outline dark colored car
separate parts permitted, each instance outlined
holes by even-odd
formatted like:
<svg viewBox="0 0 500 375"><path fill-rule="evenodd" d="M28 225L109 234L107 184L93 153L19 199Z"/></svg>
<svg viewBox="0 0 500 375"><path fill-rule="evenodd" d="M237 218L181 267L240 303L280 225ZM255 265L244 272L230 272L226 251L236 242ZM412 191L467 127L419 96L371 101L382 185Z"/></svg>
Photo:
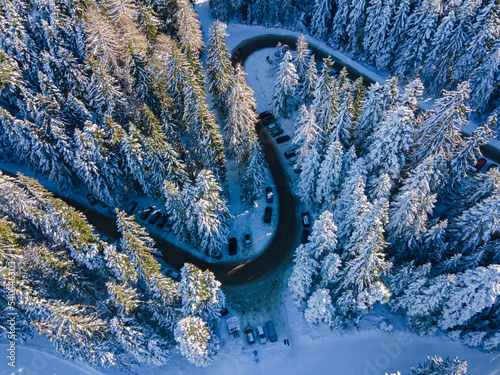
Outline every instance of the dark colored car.
<svg viewBox="0 0 500 375"><path fill-rule="evenodd" d="M95 205L98 204L98 202L95 198L93 194L88 194L87 197L92 207L93 206Z"/></svg>
<svg viewBox="0 0 500 375"><path fill-rule="evenodd" d="M149 223L153 225L159 220L162 215L160 211L156 211L148 220L148 224Z"/></svg>
<svg viewBox="0 0 500 375"><path fill-rule="evenodd" d="M138 206L139 205L135 202L133 202L127 207L126 212L127 214L132 215L135 211Z"/></svg>
<svg viewBox="0 0 500 375"><path fill-rule="evenodd" d="M272 213L272 207L266 207L265 209L264 218L264 220L263 218L264 223L271 223Z"/></svg>
<svg viewBox="0 0 500 375"><path fill-rule="evenodd" d="M154 207L149 207L143 211L140 216L140 219L143 220L147 219L152 212L154 211Z"/></svg>
<svg viewBox="0 0 500 375"><path fill-rule="evenodd" d="M272 131L271 131L270 135L274 138L284 133L283 129L279 128L280 129L276 129Z"/></svg>
<svg viewBox="0 0 500 375"><path fill-rule="evenodd" d="M474 166L478 171L484 167L484 166L487 162L488 161L484 158L480 158Z"/></svg>
<svg viewBox="0 0 500 375"><path fill-rule="evenodd" d="M310 235L310 231L306 229L303 229L301 239L301 243L304 244L308 243L308 239Z"/></svg>
<svg viewBox="0 0 500 375"><path fill-rule="evenodd" d="M310 218L310 214L307 212L303 212L301 213L302 219L302 223L305 228L311 227L310 226L311 223Z"/></svg>
<svg viewBox="0 0 500 375"><path fill-rule="evenodd" d="M277 118L276 120L275 116L272 115L260 120L262 125L264 126L268 126L273 123L277 121Z"/></svg>
<svg viewBox="0 0 500 375"><path fill-rule="evenodd" d="M295 173L301 173L302 171L301 167L299 166L298 166L293 169Z"/></svg>
<svg viewBox="0 0 500 375"><path fill-rule="evenodd" d="M224 316L228 314L228 310L227 307L224 307L220 312L221 316Z"/></svg>
<svg viewBox="0 0 500 375"><path fill-rule="evenodd" d="M493 168L496 168L498 171L498 165L494 163L493 163L488 166L487 171L488 171Z"/></svg>
<svg viewBox="0 0 500 375"><path fill-rule="evenodd" d="M166 223L165 230L168 233L172 230L174 222L170 219L168 219Z"/></svg>
<svg viewBox="0 0 500 375"><path fill-rule="evenodd" d="M166 274L167 277L171 278L176 281L179 281L180 279L180 273L177 271L170 269L169 269Z"/></svg>
<svg viewBox="0 0 500 375"><path fill-rule="evenodd" d="M232 56L232 59L233 63L239 62L239 61L241 57L242 52L241 49L238 48L234 53Z"/></svg>
<svg viewBox="0 0 500 375"><path fill-rule="evenodd" d="M266 198L266 202L268 203L272 203L273 201L273 192L271 187L266 187L265 190Z"/></svg>
<svg viewBox="0 0 500 375"><path fill-rule="evenodd" d="M277 335L274 324L272 321L268 321L267 323L266 321L266 326L268 337L271 342L276 342L277 340Z"/></svg>
<svg viewBox="0 0 500 375"><path fill-rule="evenodd" d="M229 255L236 255L237 251L237 239L234 237L233 237L229 239Z"/></svg>
<svg viewBox="0 0 500 375"><path fill-rule="evenodd" d="M276 142L279 144L290 140L290 136L288 135L283 135L285 136L281 136L277 138L276 137Z"/></svg>
<svg viewBox="0 0 500 375"><path fill-rule="evenodd" d="M294 156L296 156L296 151L293 149L291 149L284 152L285 159L286 158L288 159Z"/></svg>
<svg viewBox="0 0 500 375"><path fill-rule="evenodd" d="M263 111L265 112L261 112L258 116L259 116L259 119L263 119L268 117L273 115L271 114L273 113L271 113L267 111Z"/></svg>
<svg viewBox="0 0 500 375"><path fill-rule="evenodd" d="M211 257L215 259L220 260L222 257L223 256L221 251L217 250L217 251L211 253Z"/></svg>
<svg viewBox="0 0 500 375"><path fill-rule="evenodd" d="M168 217L165 215L161 215L161 216L157 222L156 225L158 228L163 228L167 222L168 221Z"/></svg>

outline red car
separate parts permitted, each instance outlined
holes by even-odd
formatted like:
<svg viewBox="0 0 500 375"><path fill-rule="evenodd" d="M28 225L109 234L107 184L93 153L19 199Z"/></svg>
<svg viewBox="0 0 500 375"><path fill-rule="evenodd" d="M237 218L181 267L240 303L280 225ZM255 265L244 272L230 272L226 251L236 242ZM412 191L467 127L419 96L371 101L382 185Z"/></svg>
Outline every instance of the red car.
<svg viewBox="0 0 500 375"><path fill-rule="evenodd" d="M259 115L259 119L263 119L267 117L272 116L272 114L270 112L266 111L262 112Z"/></svg>
<svg viewBox="0 0 500 375"><path fill-rule="evenodd" d="M478 171L484 167L484 166L487 162L488 161L484 158L480 158L474 166Z"/></svg>

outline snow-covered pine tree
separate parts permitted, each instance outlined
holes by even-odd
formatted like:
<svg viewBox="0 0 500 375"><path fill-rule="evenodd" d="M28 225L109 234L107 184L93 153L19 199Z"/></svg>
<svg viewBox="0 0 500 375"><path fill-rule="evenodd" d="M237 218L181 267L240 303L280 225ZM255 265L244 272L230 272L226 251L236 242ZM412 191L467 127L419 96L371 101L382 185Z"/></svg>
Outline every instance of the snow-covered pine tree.
<svg viewBox="0 0 500 375"><path fill-rule="evenodd" d="M179 321L174 333L176 341L180 344L180 353L185 356L188 361L196 366L200 366L205 367L211 364L219 348L218 343L219 341L217 337L207 326L205 322L200 318L195 316L187 316Z"/></svg>
<svg viewBox="0 0 500 375"><path fill-rule="evenodd" d="M318 153L316 147L312 147L308 153L303 156L304 160L301 165L302 172L300 173L299 180L297 187L297 195L301 198L302 202L306 204L312 204L315 200L318 174L320 167L321 161L321 157Z"/></svg>
<svg viewBox="0 0 500 375"><path fill-rule="evenodd" d="M366 23L364 27L364 34L363 45L365 57L368 61L375 61L376 67L384 68L388 65L392 57L391 52L387 47L387 39L389 38L391 25L395 4L394 0L376 0L371 2L366 11L367 15Z"/></svg>
<svg viewBox="0 0 500 375"><path fill-rule="evenodd" d="M310 55L309 60L308 66L304 77L299 86L298 98L302 99L303 103L307 105L311 103L313 99L314 95L314 91L317 83L318 78L317 73L316 63L314 55Z"/></svg>
<svg viewBox="0 0 500 375"><path fill-rule="evenodd" d="M194 199L185 211L186 229L190 234L192 243L197 246L208 255L218 252L227 241L227 235L229 231L229 221L231 217L225 201L221 196L222 189L211 171L207 170L202 170L196 178L193 190Z"/></svg>
<svg viewBox="0 0 500 375"><path fill-rule="evenodd" d="M344 94L341 96L341 100L337 112L337 114L333 119L329 127L325 133L325 139L328 139L328 142L340 141L345 148L350 147L352 120L354 109L352 103L352 95L350 90L345 90Z"/></svg>
<svg viewBox="0 0 500 375"><path fill-rule="evenodd" d="M331 42L333 45L340 49L344 48L347 41L347 35L346 31L349 21L349 17L351 10L354 6L352 0L338 0L337 6L337 10L332 23Z"/></svg>
<svg viewBox="0 0 500 375"><path fill-rule="evenodd" d="M233 82L228 93L226 105L227 111L226 123L223 135L228 155L235 155L240 163L246 163L249 157L251 145L256 137L255 128L255 124L257 123L256 102L253 96L254 92L248 85L245 78L245 73L242 66L239 63L236 67Z"/></svg>
<svg viewBox="0 0 500 375"><path fill-rule="evenodd" d="M484 112L487 108L492 98L496 98L498 95L498 79L500 71L500 38L498 38L488 52L481 64L470 80L471 92L470 102L472 107L480 112Z"/></svg>
<svg viewBox="0 0 500 375"><path fill-rule="evenodd" d="M491 129L497 121L496 116L494 116L473 131L472 136L465 139L459 146L457 152L449 162L448 168L449 170L445 188L446 188L448 192L452 192L459 188L467 174L467 170L468 166L475 163L477 159L476 158L481 155L480 147L489 142L489 138L493 137Z"/></svg>
<svg viewBox="0 0 500 375"><path fill-rule="evenodd" d="M412 375L461 375L466 374L468 366L467 362L459 360L457 356L453 359L447 358L444 361L440 356L436 356L432 357L427 357L427 360L423 363L418 365L418 367L412 367Z"/></svg>
<svg viewBox="0 0 500 375"><path fill-rule="evenodd" d="M404 76L413 75L418 72L431 47L432 36L437 26L441 11L441 3L437 0L425 0L418 4L416 8L408 19L408 27L405 31L404 38L409 43L400 44L393 66L397 74Z"/></svg>
<svg viewBox="0 0 500 375"><path fill-rule="evenodd" d="M351 3L352 7L349 14L349 20L347 25L346 32L348 36L348 46L347 48L355 54L359 53L362 48L362 44L364 33L364 26L366 22L366 8L368 5L368 1L364 0L358 0Z"/></svg>
<svg viewBox="0 0 500 375"><path fill-rule="evenodd" d="M366 99L362 102L358 122L354 132L355 145L362 150L365 149L364 145L378 123L384 120L386 115L384 109L380 104L383 97L383 87L377 82L368 87Z"/></svg>
<svg viewBox="0 0 500 375"><path fill-rule="evenodd" d="M243 202L252 203L262 194L264 186L266 182L267 166L260 142L256 137L250 149L250 160L244 176L242 179L242 193L241 198Z"/></svg>
<svg viewBox="0 0 500 375"><path fill-rule="evenodd" d="M320 167L317 181L316 196L316 201L320 206L324 204L327 207L332 207L335 198L335 194L340 190L341 174L343 166L343 161L344 149L340 142L334 141L329 144Z"/></svg>
<svg viewBox="0 0 500 375"><path fill-rule="evenodd" d="M412 121L414 117L412 110L405 106L399 106L393 111L387 114L387 118L380 123L367 141L368 147L366 159L368 161L367 168L368 172L380 175L387 173L394 180L399 179L412 143L413 143L413 131L414 129Z"/></svg>
<svg viewBox="0 0 500 375"><path fill-rule="evenodd" d="M291 292L295 305L300 306L309 296L314 277L317 273L318 262L312 257L310 252L306 247L308 246L300 244L295 251L294 256L294 264L292 272L288 281L288 286Z"/></svg>
<svg viewBox="0 0 500 375"><path fill-rule="evenodd" d="M299 147L299 161L303 161L307 153L314 147L323 140L322 130L317 126L313 108L307 108L304 103L299 109L299 113L295 125L294 135L292 141L293 144Z"/></svg>
<svg viewBox="0 0 500 375"><path fill-rule="evenodd" d="M313 35L321 38L322 37L326 36L331 25L332 12L331 9L331 0L315 0L311 22L311 31Z"/></svg>
<svg viewBox="0 0 500 375"><path fill-rule="evenodd" d="M305 78L308 72L309 63L311 58L311 50L309 50L307 42L303 33L297 40L296 48L297 54L293 61L296 68L296 71L299 78L299 85L297 89L300 92Z"/></svg>
<svg viewBox="0 0 500 375"><path fill-rule="evenodd" d="M468 82L464 82L458 86L455 91L443 91L443 97L436 100L435 104L430 111L430 115L419 125L419 129L415 135L415 141L414 150L411 156L413 165L421 163L426 157L441 155L446 159L450 159L457 151L458 145L462 143L461 128L467 124L467 114L470 110L465 103L469 96L470 91Z"/></svg>
<svg viewBox="0 0 500 375"><path fill-rule="evenodd" d="M417 242L425 232L427 228L427 221L430 214L432 214L436 200L436 194L432 192L436 177L438 164L436 159L432 157L428 157L404 180L403 185L399 192L392 201L389 212L389 222L386 228L389 235L387 240L391 245L392 250L398 259L408 258L412 258L411 252L417 244Z"/></svg>
<svg viewBox="0 0 500 375"><path fill-rule="evenodd" d="M231 56L225 42L227 35L226 31L227 25L217 20L216 20L211 27L209 32L207 60L206 63L207 69L208 87L214 98L214 103L219 110L225 111L227 104L226 99L232 85L233 79L233 69L231 65Z"/></svg>
<svg viewBox="0 0 500 375"><path fill-rule="evenodd" d="M177 3L178 9L174 19L175 19L175 26L180 48L187 56L193 59L198 58L201 48L204 46L201 29L201 24L196 13L188 0L178 0Z"/></svg>
<svg viewBox="0 0 500 375"><path fill-rule="evenodd" d="M209 0L209 6L211 13L214 18L222 21L226 21L228 20L230 15L234 15L234 13L232 13L230 1L226 0Z"/></svg>
<svg viewBox="0 0 500 375"><path fill-rule="evenodd" d="M210 327L214 328L218 323L221 309L225 306L225 296L223 292L220 288L221 284L209 270L203 271L190 263L186 263L181 270L181 280L179 284L179 293L182 299L182 312L184 316L189 316L198 317L204 320Z"/></svg>
<svg viewBox="0 0 500 375"><path fill-rule="evenodd" d="M291 53L287 51L284 56L283 61L280 63L274 84L273 99L273 104L274 112L278 115L283 113L285 119L287 117L287 99L294 99L296 92L299 78L297 74L295 66L292 61Z"/></svg>
<svg viewBox="0 0 500 375"><path fill-rule="evenodd" d="M324 322L328 325L332 324L335 313L335 309L332 302L332 299L327 289L318 289L312 293L307 302L307 307L304 313L304 316L307 323L312 326L316 324Z"/></svg>

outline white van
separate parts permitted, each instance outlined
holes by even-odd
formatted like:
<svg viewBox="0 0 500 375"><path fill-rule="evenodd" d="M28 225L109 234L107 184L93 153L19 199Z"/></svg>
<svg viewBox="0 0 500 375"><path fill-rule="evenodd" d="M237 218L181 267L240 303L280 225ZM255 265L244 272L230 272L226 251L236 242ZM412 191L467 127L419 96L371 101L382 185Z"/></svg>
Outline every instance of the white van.
<svg viewBox="0 0 500 375"><path fill-rule="evenodd" d="M263 345L264 343L265 345L267 341L266 336L264 330L262 326L257 326L257 332L259 339L259 343Z"/></svg>

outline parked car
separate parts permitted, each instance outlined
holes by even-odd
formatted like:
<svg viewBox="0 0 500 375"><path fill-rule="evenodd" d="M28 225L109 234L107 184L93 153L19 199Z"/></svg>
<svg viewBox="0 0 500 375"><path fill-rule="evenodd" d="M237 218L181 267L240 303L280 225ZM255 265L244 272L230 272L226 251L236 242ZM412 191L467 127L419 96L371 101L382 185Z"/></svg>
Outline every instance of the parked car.
<svg viewBox="0 0 500 375"><path fill-rule="evenodd" d="M293 165L297 163L298 159L297 155L292 157L287 160L287 162L289 165Z"/></svg>
<svg viewBox="0 0 500 375"><path fill-rule="evenodd" d="M276 129L272 131L271 131L270 135L274 138L284 133L283 129L279 128L277 129Z"/></svg>
<svg viewBox="0 0 500 375"><path fill-rule="evenodd" d="M130 203L126 210L126 213L130 215L132 215L135 211L138 206L137 202L133 202L131 203Z"/></svg>
<svg viewBox="0 0 500 375"><path fill-rule="evenodd" d="M108 236L101 234L103 235L100 235L101 240L105 242L109 242L110 238Z"/></svg>
<svg viewBox="0 0 500 375"><path fill-rule="evenodd" d="M277 340L277 336L274 324L272 321L268 321L267 323L266 321L266 326L268 337L271 342L276 342Z"/></svg>
<svg viewBox="0 0 500 375"><path fill-rule="evenodd" d="M301 174L302 170L300 166L298 166L294 168L294 172L299 174L300 172Z"/></svg>
<svg viewBox="0 0 500 375"><path fill-rule="evenodd" d="M484 158L480 158L474 166L478 171L482 169L487 162L488 161Z"/></svg>
<svg viewBox="0 0 500 375"><path fill-rule="evenodd" d="M223 307L220 312L221 316L224 316L228 314L229 313L227 307Z"/></svg>
<svg viewBox="0 0 500 375"><path fill-rule="evenodd" d="M223 255L221 251L219 250L216 251L211 253L211 257L218 260L222 258Z"/></svg>
<svg viewBox="0 0 500 375"><path fill-rule="evenodd" d="M170 219L167 219L167 221L165 227L165 231L168 233L172 230L174 222Z"/></svg>
<svg viewBox="0 0 500 375"><path fill-rule="evenodd" d="M161 229L162 228L165 226L168 220L168 217L165 215L161 215L161 216L158 221L157 220L156 226Z"/></svg>
<svg viewBox="0 0 500 375"><path fill-rule="evenodd" d="M267 112L269 111L266 111L259 113L259 119L263 119L268 117L273 115L271 114L273 113Z"/></svg>
<svg viewBox="0 0 500 375"><path fill-rule="evenodd" d="M311 227L310 226L311 222L310 221L310 214L307 212L302 212L301 215L302 219L302 223L304 227L305 228Z"/></svg>
<svg viewBox="0 0 500 375"><path fill-rule="evenodd" d="M269 126L269 125L274 123L278 120L274 117L276 116L271 115L271 116L266 117L260 120L260 121L263 126Z"/></svg>
<svg viewBox="0 0 500 375"><path fill-rule="evenodd" d="M275 123L271 125L268 128L269 131L271 132L278 129L281 129L281 127L279 123Z"/></svg>
<svg viewBox="0 0 500 375"><path fill-rule="evenodd" d="M294 156L296 156L296 150L294 149L290 149L284 152L285 159L286 158L288 159Z"/></svg>
<svg viewBox="0 0 500 375"><path fill-rule="evenodd" d="M272 213L272 207L267 207L265 208L264 219L264 223L271 223Z"/></svg>
<svg viewBox="0 0 500 375"><path fill-rule="evenodd" d="M87 197L92 207L93 206L95 205L98 204L98 202L95 198L93 194L88 194Z"/></svg>
<svg viewBox="0 0 500 375"><path fill-rule="evenodd" d="M252 240L251 235L250 233L246 233L246 235L245 233L243 237L244 239L244 243L247 247L248 246L252 244Z"/></svg>
<svg viewBox="0 0 500 375"><path fill-rule="evenodd" d="M301 239L301 243L304 244L308 243L308 239L310 235L310 231L306 229L303 229Z"/></svg>
<svg viewBox="0 0 500 375"><path fill-rule="evenodd" d="M241 57L242 51L239 47L234 53L233 52L232 59L233 63L235 63L239 62Z"/></svg>
<svg viewBox="0 0 500 375"><path fill-rule="evenodd" d="M290 136L288 135L283 135L285 136L281 136L277 138L276 137L276 142L279 144L283 143L290 140Z"/></svg>
<svg viewBox="0 0 500 375"><path fill-rule="evenodd" d="M229 255L236 255L237 251L237 239L234 237L233 237L229 239Z"/></svg>
<svg viewBox="0 0 500 375"><path fill-rule="evenodd" d="M177 271L170 269L169 269L166 274L166 276L176 281L179 281L180 277L180 273Z"/></svg>
<svg viewBox="0 0 500 375"><path fill-rule="evenodd" d="M271 187L266 187L265 190L266 198L266 202L268 203L272 203L273 201L273 192Z"/></svg>
<svg viewBox="0 0 500 375"><path fill-rule="evenodd" d="M147 219L152 212L154 211L154 207L150 206L152 207L149 207L142 212L140 216L140 219L143 220Z"/></svg>
<svg viewBox="0 0 500 375"><path fill-rule="evenodd" d="M244 331L248 344L253 344L256 342L255 339L254 333L252 327L248 326L247 326Z"/></svg>
<svg viewBox="0 0 500 375"><path fill-rule="evenodd" d="M154 225L159 219L162 215L160 211L156 211L148 220L148 223Z"/></svg>
<svg viewBox="0 0 500 375"><path fill-rule="evenodd" d="M263 328L262 326L257 326L257 335L259 339L259 343L262 345L267 343L267 339Z"/></svg>
<svg viewBox="0 0 500 375"><path fill-rule="evenodd" d="M488 166L487 171L488 171L492 169L492 168L496 168L498 171L498 165L494 163L492 163Z"/></svg>

